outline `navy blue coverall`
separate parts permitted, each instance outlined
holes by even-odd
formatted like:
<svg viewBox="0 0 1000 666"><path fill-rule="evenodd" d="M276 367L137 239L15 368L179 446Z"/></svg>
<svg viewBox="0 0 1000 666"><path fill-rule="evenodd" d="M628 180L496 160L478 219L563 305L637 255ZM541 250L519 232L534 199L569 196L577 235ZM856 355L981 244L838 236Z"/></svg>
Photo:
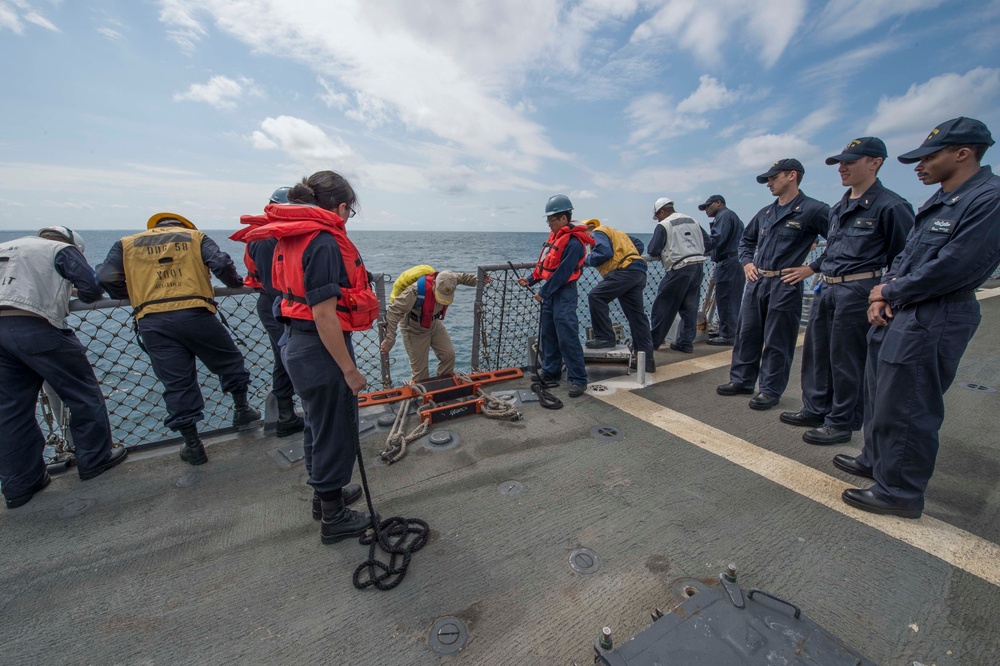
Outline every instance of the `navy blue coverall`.
<svg viewBox="0 0 1000 666"><path fill-rule="evenodd" d="M112 449L112 436L105 401L84 347L71 329L58 329L43 318L32 316L2 316L0 320L0 410L0 483L4 497L10 499L24 495L41 481L46 472L43 454L45 439L36 419L35 410L43 380L47 381L70 411L70 428L79 472L90 471L105 461ZM73 284L81 301L92 304L103 294L92 269L76 247L68 245L55 255L54 268L59 275Z"/></svg>
<svg viewBox="0 0 1000 666"><path fill-rule="evenodd" d="M756 281L748 282L739 317L739 328L734 346L730 375L731 383L751 389L759 378L759 393L780 398L787 385L796 343L802 306L803 284L790 285L782 282L779 276L767 277L761 275ZM777 271L802 265L818 235L826 237L829 220L829 205L800 193L780 210L777 200L759 211L746 228L739 245L739 258L742 266L753 263L759 271Z"/></svg>
<svg viewBox="0 0 1000 666"><path fill-rule="evenodd" d="M664 342L675 319L679 315L681 319L673 345L684 351L693 351L693 343L697 333L697 319L700 303L700 290L704 276L704 263L695 263L673 270L667 269L657 288L652 307L651 318L651 335L654 349L658 349ZM652 257L658 257L667 250L666 246L667 238L663 225L657 223L647 253ZM712 242L710 237L699 224L703 238L706 254L712 248Z"/></svg>
<svg viewBox="0 0 1000 666"><path fill-rule="evenodd" d="M219 375L222 391L229 393L247 390L251 380L242 355L218 317L205 308L197 307L146 314L138 322L139 333L148 354L155 374L163 385L167 416L164 420L165 427L175 431L198 424L203 418L204 401L199 384L195 359L199 359L210 372ZM122 244L119 240L112 246L106 259L98 268L98 280L112 298L128 299L124 268ZM230 288L243 287L243 281L229 255L221 250L213 240L205 236L201 244L201 255L204 262L216 277Z"/></svg>
<svg viewBox="0 0 1000 666"><path fill-rule="evenodd" d="M809 266L832 282L821 279L812 305L804 342L801 374L803 414L824 418L824 425L839 430L860 430L862 426L864 373L867 345L869 293L880 280L882 271L889 266L903 248L914 221L912 206L897 194L884 188L878 179L858 199L850 199L850 189L832 208L825 252ZM836 282L838 278L867 274L872 276L856 280Z"/></svg>
<svg viewBox="0 0 1000 666"><path fill-rule="evenodd" d="M745 282L745 276L738 257L739 245L745 226L736 213L724 206L710 221L711 241L711 253L710 257L715 264L715 297L719 323L718 336L730 340L736 337L738 319Z"/></svg>
<svg viewBox="0 0 1000 666"><path fill-rule="evenodd" d="M273 254L278 240L271 238L248 243L248 252L255 265L258 279L263 287L258 296L256 311L267 332L272 349L274 361L272 371L272 391L276 399L291 399L294 394L294 389L281 356L279 343L284 333L284 326L277 321L274 314L274 305L281 295L274 289L271 277Z"/></svg>
<svg viewBox="0 0 1000 666"><path fill-rule="evenodd" d="M645 312L643 293L647 280L647 265L644 260L634 259L626 268L610 270L588 294L593 335L596 340L616 340L610 315L609 303L617 298L628 323L634 352L646 352L646 359L651 359L653 351L649 320ZM614 250L609 237L598 228L591 237L595 240L595 245L585 260L585 264L596 268L613 258ZM638 253L642 254L644 246L641 240L630 237Z"/></svg>
<svg viewBox="0 0 1000 666"><path fill-rule="evenodd" d="M358 426L358 403L339 366L324 345L314 321L301 319L288 319L289 333L286 345L282 349L283 359L297 394L301 398L305 419L303 442L306 467L309 473L309 483L320 497L339 491L350 482L356 457L355 436ZM341 296L341 288L351 286L338 244L330 233L319 233L309 244L303 254L305 300L310 307ZM354 353L350 332L344 332L344 341L353 361Z"/></svg>
<svg viewBox="0 0 1000 666"><path fill-rule="evenodd" d="M952 192L937 191L920 209L905 246L882 279L883 295L895 313L887 326L870 328L866 373L865 446L857 462L872 468L875 483L870 490L877 498L900 506L923 510L925 489L933 472L939 445L938 433L944 417L944 395L954 379L961 359L982 318L975 291L1000 266L1000 178L987 166Z"/></svg>
<svg viewBox="0 0 1000 666"><path fill-rule="evenodd" d="M559 266L537 291L542 298L540 317L540 332L542 352L541 372L548 377L559 377L564 361L567 369L567 378L570 384L587 386L587 377L583 349L580 342L579 323L577 312L578 297L577 280L568 281L584 257L584 246L577 238L571 237L566 244ZM532 285L538 282L529 276L528 281Z"/></svg>

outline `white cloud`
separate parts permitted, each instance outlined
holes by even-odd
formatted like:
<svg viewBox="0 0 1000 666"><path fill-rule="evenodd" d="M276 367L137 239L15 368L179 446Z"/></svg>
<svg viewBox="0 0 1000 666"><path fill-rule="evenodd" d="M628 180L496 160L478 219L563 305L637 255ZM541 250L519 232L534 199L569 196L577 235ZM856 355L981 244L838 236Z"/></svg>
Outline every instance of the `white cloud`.
<svg viewBox="0 0 1000 666"><path fill-rule="evenodd" d="M168 26L168 33L171 39L177 43L185 53L191 54L195 51L197 42L209 33L195 16L198 6L185 0L159 0L161 8L159 15L159 20Z"/></svg>
<svg viewBox="0 0 1000 666"><path fill-rule="evenodd" d="M6 29L18 34L23 34L25 27L22 22L30 23L54 32L61 32L53 23L31 7L29 3L23 0L13 0L9 2L0 2L0 29Z"/></svg>
<svg viewBox="0 0 1000 666"><path fill-rule="evenodd" d="M173 99L177 101L188 101L203 102L218 109L234 109L237 101L246 96L263 96L262 90L250 78L242 77L236 80L224 76L218 75L213 77L205 84L192 84L186 92L174 94Z"/></svg>
<svg viewBox="0 0 1000 666"><path fill-rule="evenodd" d="M325 103L327 107L337 109L344 109L349 103L348 95L337 91L334 86L321 76L316 79L323 89L323 92L318 95L318 98Z"/></svg>
<svg viewBox="0 0 1000 666"><path fill-rule="evenodd" d="M276 118L267 117L261 124L261 131L253 132L252 141L255 148L279 148L294 158L306 164L327 163L335 163L353 156L355 151L339 137L330 137L320 128L304 120L289 116L280 116Z"/></svg>
<svg viewBox="0 0 1000 666"><path fill-rule="evenodd" d="M362 91L355 92L356 107L345 111L346 116L363 123L371 130L389 122L392 115L388 104L383 100Z"/></svg>
<svg viewBox="0 0 1000 666"><path fill-rule="evenodd" d="M23 19L28 22L51 31L60 32L58 28L50 21L36 12L32 11L24 15Z"/></svg>
<svg viewBox="0 0 1000 666"><path fill-rule="evenodd" d="M694 130L708 128L708 122L701 118L677 113L673 107L670 99L659 93L651 93L638 98L627 106L626 113L630 123L634 128L629 137L628 144L633 145L642 145L650 149L657 143L663 140L682 135Z"/></svg>
<svg viewBox="0 0 1000 666"><path fill-rule="evenodd" d="M934 77L921 84L913 84L904 95L897 97L882 96L873 117L865 132L873 135L923 131L927 131L936 123L958 116L973 116L994 111L1000 90L1000 68L978 67L964 74L949 73Z"/></svg>
<svg viewBox="0 0 1000 666"><path fill-rule="evenodd" d="M726 152L723 162L747 169L758 169L762 172L775 161L785 158L794 158L804 161L817 152L816 147L797 135L789 133L783 134L766 134L743 139Z"/></svg>
<svg viewBox="0 0 1000 666"><path fill-rule="evenodd" d="M880 57L888 53L902 48L905 44L904 40L889 38L875 43L866 45L842 54L807 69L803 72L799 79L806 83L831 85L849 79L864 68L872 66Z"/></svg>
<svg viewBox="0 0 1000 666"><path fill-rule="evenodd" d="M249 0L236 4L222 0L161 0L160 16L175 40L187 49L208 33L200 18L205 16L223 31L251 46L255 51L300 61L336 88L327 104L343 105L345 93L354 104L346 113L371 127L394 123L460 147L463 153L523 171L538 171L542 159L566 160L570 157L552 145L542 126L525 118L523 109L515 110L507 101L507 93L522 82L526 68L534 67L543 51L565 37L557 29L559 0L516 0L511 3L482 3L457 12L452 2L441 0L415 3L399 0L374 3L352 0L329 4L268 0ZM596 10L622 11L616 3L597 3Z"/></svg>
<svg viewBox="0 0 1000 666"><path fill-rule="evenodd" d="M664 36L670 38L670 42L693 52L698 59L709 64L718 65L722 63L721 51L725 45L734 41L756 55L766 67L773 65L785 50L805 16L807 5L806 0L715 0L709 3L696 0L666 0L654 16L637 27L633 34L633 41L643 41Z"/></svg>
<svg viewBox="0 0 1000 666"><path fill-rule="evenodd" d="M840 119L839 106L835 103L827 103L812 112L800 121L791 129L790 133L794 135L806 137L814 135L832 123Z"/></svg>
<svg viewBox="0 0 1000 666"><path fill-rule="evenodd" d="M106 26L102 26L97 28L97 32L102 35L109 39L114 40L121 40L123 36L121 33L113 28Z"/></svg>
<svg viewBox="0 0 1000 666"><path fill-rule="evenodd" d="M586 189L582 189L580 190L572 190L569 195L571 199L594 199L598 198L597 193L592 190Z"/></svg>
<svg viewBox="0 0 1000 666"><path fill-rule="evenodd" d="M16 12L11 7L0 1L0 29L6 29L18 34L22 34L24 29Z"/></svg>
<svg viewBox="0 0 1000 666"><path fill-rule="evenodd" d="M699 80L699 87L676 107L679 113L702 113L723 108L736 102L739 97L738 93L732 91L713 77L708 75L702 75Z"/></svg>
<svg viewBox="0 0 1000 666"><path fill-rule="evenodd" d="M827 39L836 41L848 37L855 37L886 21L912 13L934 8L942 4L945 0L831 0L816 21L817 28L821 36Z"/></svg>

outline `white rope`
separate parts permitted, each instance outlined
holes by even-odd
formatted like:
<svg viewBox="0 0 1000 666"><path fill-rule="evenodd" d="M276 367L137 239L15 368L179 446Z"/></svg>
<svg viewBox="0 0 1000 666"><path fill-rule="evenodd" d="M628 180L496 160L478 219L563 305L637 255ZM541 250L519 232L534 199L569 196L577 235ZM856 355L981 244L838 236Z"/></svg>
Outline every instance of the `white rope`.
<svg viewBox="0 0 1000 666"><path fill-rule="evenodd" d="M429 427L427 423L421 422L408 434L404 435L407 420L411 403L417 398L411 398L402 403L387 438L385 448L379 455L380 460L388 464L393 464L403 458L406 454L407 444L425 435Z"/></svg>

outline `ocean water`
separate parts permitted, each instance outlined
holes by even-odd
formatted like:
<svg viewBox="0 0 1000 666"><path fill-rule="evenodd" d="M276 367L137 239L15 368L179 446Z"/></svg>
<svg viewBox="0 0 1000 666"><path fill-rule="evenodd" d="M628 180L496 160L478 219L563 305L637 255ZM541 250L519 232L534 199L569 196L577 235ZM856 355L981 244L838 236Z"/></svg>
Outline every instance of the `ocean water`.
<svg viewBox="0 0 1000 666"><path fill-rule="evenodd" d="M403 271L415 265L428 264L439 270L447 269L475 274L479 265L535 262L548 232L466 232L370 231L348 225L348 234L358 248L367 267L372 273L384 273L394 279ZM459 286L453 305L449 307L445 322L456 350L456 366L459 371L471 368L471 353L475 288ZM85 242L85 256L94 267L103 262L111 245L122 237L142 230L138 228L134 230L80 230ZM246 273L243 263L243 244L229 239L235 228L227 230L204 230L223 250L231 255L242 275ZM390 355L392 377L397 384L411 375L401 340L397 341ZM0 242L32 234L38 230L22 231L0 230ZM634 234L648 244L651 234ZM392 284L390 279L386 288L388 296ZM432 356L430 368L436 367Z"/></svg>

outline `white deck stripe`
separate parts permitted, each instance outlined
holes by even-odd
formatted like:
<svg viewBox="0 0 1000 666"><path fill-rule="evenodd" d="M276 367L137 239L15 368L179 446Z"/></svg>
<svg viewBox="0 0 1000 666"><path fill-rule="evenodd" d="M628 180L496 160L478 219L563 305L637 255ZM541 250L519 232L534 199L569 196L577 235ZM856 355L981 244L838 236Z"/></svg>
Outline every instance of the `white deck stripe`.
<svg viewBox="0 0 1000 666"><path fill-rule="evenodd" d="M853 486L801 463L775 453L626 390L613 390L607 393L591 392L593 396L692 444L738 465L798 494L923 551L996 586L1000 586L1000 546L935 518L924 515L918 521L873 514L854 509L842 501L841 494L844 489ZM659 367L648 384L659 383L728 365L731 359L731 349L722 353L696 358ZM636 389L633 376L601 382L611 389ZM979 300L1000 296L1000 288L979 291Z"/></svg>

